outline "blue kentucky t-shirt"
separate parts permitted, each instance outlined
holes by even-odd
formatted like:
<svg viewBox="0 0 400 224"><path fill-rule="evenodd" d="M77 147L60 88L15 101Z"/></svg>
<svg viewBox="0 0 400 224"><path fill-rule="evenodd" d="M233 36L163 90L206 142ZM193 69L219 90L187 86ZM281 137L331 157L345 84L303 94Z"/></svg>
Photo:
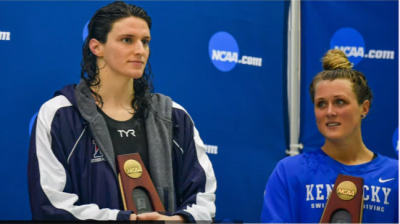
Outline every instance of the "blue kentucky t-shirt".
<svg viewBox="0 0 400 224"><path fill-rule="evenodd" d="M300 155L292 157L288 157L279 162L269 179L266 187L261 222L266 223L277 223L281 222L292 223L319 223L324 209L326 205L327 198L332 190L338 174L342 174L360 177L364 178L364 205L362 223L398 223L399 210L398 201L398 161L378 154L377 158L365 164L348 166L340 163L331 158L320 149L315 151L304 153Z"/></svg>

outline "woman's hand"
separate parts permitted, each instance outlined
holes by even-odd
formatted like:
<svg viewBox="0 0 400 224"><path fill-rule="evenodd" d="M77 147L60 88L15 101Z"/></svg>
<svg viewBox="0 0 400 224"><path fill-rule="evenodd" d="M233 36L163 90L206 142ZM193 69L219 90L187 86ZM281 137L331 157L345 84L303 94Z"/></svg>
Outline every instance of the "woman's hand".
<svg viewBox="0 0 400 224"><path fill-rule="evenodd" d="M146 220L154 220L171 222L178 223L184 223L185 221L183 217L179 215L172 216L168 216L162 215L157 212L153 212L149 213L145 213L138 215L137 214L137 219L141 221Z"/></svg>
<svg viewBox="0 0 400 224"><path fill-rule="evenodd" d="M132 220L136 221L137 219L137 215L135 214L131 214L130 216L130 220Z"/></svg>

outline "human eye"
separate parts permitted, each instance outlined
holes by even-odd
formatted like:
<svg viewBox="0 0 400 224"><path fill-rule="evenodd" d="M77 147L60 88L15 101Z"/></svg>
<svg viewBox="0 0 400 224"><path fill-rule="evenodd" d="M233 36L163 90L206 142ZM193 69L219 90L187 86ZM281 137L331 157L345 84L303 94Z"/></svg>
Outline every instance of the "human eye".
<svg viewBox="0 0 400 224"><path fill-rule="evenodd" d="M131 43L132 41L132 39L127 37L125 38L123 38L122 41L124 43Z"/></svg>
<svg viewBox="0 0 400 224"><path fill-rule="evenodd" d="M346 102L344 100L340 99L336 99L335 104L341 106L346 104Z"/></svg>
<svg viewBox="0 0 400 224"><path fill-rule="evenodd" d="M146 46L149 44L149 40L145 39L143 41L142 39L142 43L145 47Z"/></svg>
<svg viewBox="0 0 400 224"><path fill-rule="evenodd" d="M326 102L324 101L319 101L319 103L318 101L316 105L317 107L318 108L322 108L326 106Z"/></svg>

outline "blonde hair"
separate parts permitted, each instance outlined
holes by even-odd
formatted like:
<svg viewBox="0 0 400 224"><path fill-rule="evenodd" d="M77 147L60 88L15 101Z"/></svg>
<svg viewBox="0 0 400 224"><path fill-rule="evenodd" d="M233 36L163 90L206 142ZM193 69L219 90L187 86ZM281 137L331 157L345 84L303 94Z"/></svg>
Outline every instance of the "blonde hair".
<svg viewBox="0 0 400 224"><path fill-rule="evenodd" d="M352 88L357 98L359 106L366 100L370 100L370 107L372 102L372 92L368 84L366 77L360 72L352 69L352 65L348 59L344 52L338 49L332 49L327 51L322 59L322 63L324 70L316 75L313 79L310 85L309 90L312 102L314 103L315 93L315 87L317 83L324 80L328 80L332 81L336 79L344 79L349 80L352 84Z"/></svg>

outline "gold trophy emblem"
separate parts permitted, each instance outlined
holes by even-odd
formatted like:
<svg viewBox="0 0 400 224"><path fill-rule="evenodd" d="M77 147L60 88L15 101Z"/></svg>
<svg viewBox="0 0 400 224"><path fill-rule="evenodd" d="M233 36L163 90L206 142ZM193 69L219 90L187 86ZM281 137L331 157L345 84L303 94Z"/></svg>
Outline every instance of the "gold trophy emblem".
<svg viewBox="0 0 400 224"><path fill-rule="evenodd" d="M338 186L336 192L339 198L343 200L350 200L354 198L356 196L357 192L357 188L355 184L353 182L349 181L342 181Z"/></svg>
<svg viewBox="0 0 400 224"><path fill-rule="evenodd" d="M135 179L140 177L141 176L143 172L142 167L138 161L130 159L131 160L127 160L124 164L124 170L126 174L130 177Z"/></svg>

